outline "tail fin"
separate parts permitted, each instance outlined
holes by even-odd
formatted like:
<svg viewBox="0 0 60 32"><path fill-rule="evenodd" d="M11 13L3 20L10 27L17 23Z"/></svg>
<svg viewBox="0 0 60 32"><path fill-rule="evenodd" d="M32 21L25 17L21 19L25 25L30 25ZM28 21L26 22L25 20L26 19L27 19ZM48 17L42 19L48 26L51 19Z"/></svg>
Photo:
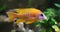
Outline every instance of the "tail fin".
<svg viewBox="0 0 60 32"><path fill-rule="evenodd" d="M9 22L13 22L14 20L17 16L17 14L13 12L7 12L8 16L8 20Z"/></svg>

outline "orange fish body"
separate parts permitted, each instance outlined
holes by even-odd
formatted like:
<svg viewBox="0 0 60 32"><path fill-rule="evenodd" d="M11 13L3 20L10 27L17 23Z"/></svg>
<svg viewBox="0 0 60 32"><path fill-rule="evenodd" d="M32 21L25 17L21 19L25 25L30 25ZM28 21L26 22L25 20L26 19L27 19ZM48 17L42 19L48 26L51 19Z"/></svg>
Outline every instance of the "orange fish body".
<svg viewBox="0 0 60 32"><path fill-rule="evenodd" d="M37 19L37 15L39 15L43 13L39 10L34 8L26 8L24 9L15 9L15 11L14 12L8 11L7 13L9 18L9 22L15 21L13 20L17 18L18 18L16 22L17 24L21 22L23 22L27 24L30 24L35 22L40 19ZM15 14L15 12L16 12L16 13Z"/></svg>

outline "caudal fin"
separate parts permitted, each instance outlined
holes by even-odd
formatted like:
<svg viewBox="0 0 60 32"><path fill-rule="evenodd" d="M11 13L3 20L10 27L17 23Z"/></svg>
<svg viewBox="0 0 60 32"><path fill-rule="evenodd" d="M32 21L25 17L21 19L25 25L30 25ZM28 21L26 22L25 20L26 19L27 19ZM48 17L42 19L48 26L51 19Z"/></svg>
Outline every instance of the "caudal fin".
<svg viewBox="0 0 60 32"><path fill-rule="evenodd" d="M17 14L13 12L7 12L8 17L8 21L11 22L15 21L14 20L17 16Z"/></svg>

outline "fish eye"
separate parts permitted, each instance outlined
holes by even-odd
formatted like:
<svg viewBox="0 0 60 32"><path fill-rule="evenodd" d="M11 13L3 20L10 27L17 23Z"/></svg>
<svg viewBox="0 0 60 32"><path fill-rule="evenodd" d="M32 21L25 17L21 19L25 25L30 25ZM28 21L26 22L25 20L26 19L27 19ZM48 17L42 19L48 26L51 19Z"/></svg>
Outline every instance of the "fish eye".
<svg viewBox="0 0 60 32"><path fill-rule="evenodd" d="M40 15L43 16L43 14Z"/></svg>

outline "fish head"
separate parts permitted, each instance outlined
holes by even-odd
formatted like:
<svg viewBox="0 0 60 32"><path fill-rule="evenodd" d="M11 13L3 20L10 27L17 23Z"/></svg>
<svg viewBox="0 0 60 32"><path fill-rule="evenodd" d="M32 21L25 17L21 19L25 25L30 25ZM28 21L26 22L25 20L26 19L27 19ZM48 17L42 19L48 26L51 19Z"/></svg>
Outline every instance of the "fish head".
<svg viewBox="0 0 60 32"><path fill-rule="evenodd" d="M39 14L36 16L38 20L46 20L47 19L46 14L45 16L42 12L42 14Z"/></svg>

